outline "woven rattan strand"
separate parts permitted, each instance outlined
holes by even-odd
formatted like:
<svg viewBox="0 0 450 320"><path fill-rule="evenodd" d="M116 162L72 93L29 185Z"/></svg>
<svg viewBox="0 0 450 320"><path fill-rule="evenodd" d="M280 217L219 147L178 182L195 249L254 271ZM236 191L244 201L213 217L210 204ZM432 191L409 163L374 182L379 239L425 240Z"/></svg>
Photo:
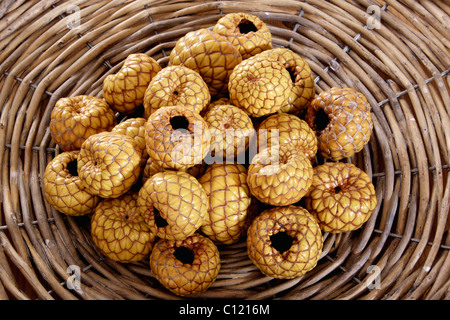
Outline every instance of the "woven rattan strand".
<svg viewBox="0 0 450 320"><path fill-rule="evenodd" d="M449 69L450 65L450 7L446 0L434 0L276 1L81 1L20 1L0 2L0 197L0 299L177 299L155 280L146 262L122 264L108 260L97 249L90 238L88 218L63 216L48 206L43 195L42 176L47 163L60 151L51 139L48 129L51 109L59 98L81 94L102 95L102 80L109 74L116 72L128 54L140 52L146 53L165 66L176 40L188 32L202 27L211 28L223 14L240 11L252 13L265 21L270 29L274 46L290 48L305 58L314 73L317 93L334 86L349 86L364 93L371 104L374 122L374 137L358 155L345 160L357 165L372 177L379 203L370 219L360 230L338 235L324 234L324 248L317 267L303 276L290 280L278 280L263 276L248 258L244 241L221 248L222 268L215 283L209 290L192 298L279 299L426 299L444 300L450 298L450 174L450 121ZM79 271L79 289L69 281Z"/></svg>

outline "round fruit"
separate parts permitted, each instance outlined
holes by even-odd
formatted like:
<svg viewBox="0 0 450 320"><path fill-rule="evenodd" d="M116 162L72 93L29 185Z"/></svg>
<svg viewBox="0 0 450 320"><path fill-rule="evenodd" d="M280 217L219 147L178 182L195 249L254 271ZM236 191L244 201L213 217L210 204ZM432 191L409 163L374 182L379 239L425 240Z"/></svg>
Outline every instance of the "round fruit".
<svg viewBox="0 0 450 320"><path fill-rule="evenodd" d="M109 106L105 100L93 96L85 95L61 98L56 103L51 113L50 128L51 137L58 145L62 150L66 151L79 150L83 142L90 136L97 133L111 130L116 125L117 121L114 112Z"/></svg>
<svg viewBox="0 0 450 320"><path fill-rule="evenodd" d="M158 240L150 256L150 267L157 280L166 288L176 295L185 296L200 293L205 291L213 284L216 279L220 269L220 257L218 249L214 243L208 238L198 234L195 234L183 240L168 240L162 239Z"/></svg>
<svg viewBox="0 0 450 320"><path fill-rule="evenodd" d="M341 163L327 162L314 168L314 173L312 185L308 193L305 197L305 205L309 212L317 218L321 227L324 232L337 233L351 231L358 229L368 220L375 208L377 201L374 187L369 176L363 171L351 163Z"/></svg>
<svg viewBox="0 0 450 320"><path fill-rule="evenodd" d="M351 88L340 88L334 87L329 90L321 92L311 103L307 110L306 119L311 128L316 132L318 139L318 148L320 155L326 159L330 159L336 161L349 157L360 151L369 141L373 127L370 110L370 106L365 96Z"/></svg>
<svg viewBox="0 0 450 320"><path fill-rule="evenodd" d="M194 234L202 225L208 212L208 199L205 191L196 178L184 172L170 171L166 171L153 174L143 185L139 192L138 202L140 211L148 225L151 232L160 238L174 240L182 240Z"/></svg>
<svg viewBox="0 0 450 320"><path fill-rule="evenodd" d="M281 279L291 279L302 275L311 270L316 266L322 252L323 244L323 237L319 226L313 216L308 213L304 208L292 206L278 207L268 209L264 211L254 219L247 232L247 251L250 259L258 268L262 273L268 276Z"/></svg>
<svg viewBox="0 0 450 320"><path fill-rule="evenodd" d="M210 134L208 129L208 125L200 115L188 107L182 106L173 106L169 107L163 107L155 111L148 119L145 126L146 136L146 149L150 158L160 167L164 169L186 169L201 163L209 151L210 147Z"/></svg>
<svg viewBox="0 0 450 320"><path fill-rule="evenodd" d="M151 80L161 69L161 67L155 59L143 53L135 53L128 56L124 62L120 70L115 74L108 75L103 82L103 98L117 111L124 114L132 114L143 102L145 91Z"/></svg>
<svg viewBox="0 0 450 320"><path fill-rule="evenodd" d="M211 154L214 158L225 159L231 159L240 158L248 148L255 136L255 132L251 118L241 109L232 105L215 105L204 115L204 119L208 124L211 137Z"/></svg>
<svg viewBox="0 0 450 320"><path fill-rule="evenodd" d="M134 139L136 143L136 147L143 152L143 155L146 155L145 129L146 118L130 118L121 122L114 127L110 132L126 135Z"/></svg>
<svg viewBox="0 0 450 320"><path fill-rule="evenodd" d="M233 105L240 107L253 117L261 117L277 112L288 103L293 85L288 71L281 64L276 61L268 59L258 59L256 55L243 61L235 67L229 78L228 87L230 99Z"/></svg>
<svg viewBox="0 0 450 320"><path fill-rule="evenodd" d="M101 199L97 196L90 193L82 184L77 172L77 160L79 156L79 151L69 151L59 154L48 163L45 170L43 180L45 198L50 205L56 210L67 215L76 216L91 214Z"/></svg>
<svg viewBox="0 0 450 320"><path fill-rule="evenodd" d="M209 205L208 214L201 228L202 233L212 239L215 243L224 244L229 244L237 242L246 233L244 228L247 216L247 211L251 202L251 195L246 181L247 175L247 171L244 166L237 164L226 164L214 163L207 167L205 174L199 180L207 195L209 200Z"/></svg>
<svg viewBox="0 0 450 320"><path fill-rule="evenodd" d="M267 50L258 55L259 58L264 59L272 59L277 61L283 65L288 71L290 73L293 84L292 90L287 104L279 111L298 115L302 114L305 109L309 106L315 95L315 84L312 72L307 62L299 55L293 51L287 48L275 48L273 49Z"/></svg>
<svg viewBox="0 0 450 320"><path fill-rule="evenodd" d="M94 214L91 219L91 233L93 241L100 251L112 260L124 263L139 261L147 257L152 249L155 241L155 236L151 233L139 211L137 204L137 193L128 193L118 198L103 200L97 207Z"/></svg>
<svg viewBox="0 0 450 320"><path fill-rule="evenodd" d="M226 39L239 49L243 59L246 59L261 52L272 48L272 36L270 31L266 24L261 19L254 15L240 12L241 13L230 13L219 19L213 28L213 31L226 37Z"/></svg>
<svg viewBox="0 0 450 320"><path fill-rule="evenodd" d="M89 137L82 145L78 158L78 173L83 185L93 194L97 195L104 198L116 198L127 192L138 179L140 174L141 151L137 147L135 140L129 136L110 132L104 132Z"/></svg>
<svg viewBox="0 0 450 320"><path fill-rule="evenodd" d="M145 112L144 117L148 118L153 112L161 107L179 105L192 108L193 111L200 113L203 109L207 107L211 99L209 90L207 85L198 72L180 65L167 66L159 72L151 81L145 92L144 103Z"/></svg>
<svg viewBox="0 0 450 320"><path fill-rule="evenodd" d="M227 85L229 77L235 66L241 62L242 58L238 49L234 46L224 37L206 28L202 28L188 33L178 40L170 55L169 65L182 65L198 72L209 87L211 97L218 97L227 94Z"/></svg>
<svg viewBox="0 0 450 320"><path fill-rule="evenodd" d="M315 133L309 126L307 122L294 115L285 113L278 113L270 116L261 122L258 128L258 146L261 150L267 147L269 148L273 146L284 144L297 148L305 154L308 158L312 159L316 156L317 150L317 139ZM276 139L274 143L272 143L273 139Z"/></svg>
<svg viewBox="0 0 450 320"><path fill-rule="evenodd" d="M298 202L307 192L312 183L313 171L312 165L310 159L299 150L288 145L284 144L276 148L265 148L254 156L248 169L247 183L250 188L251 193L260 201L275 206L284 206Z"/></svg>

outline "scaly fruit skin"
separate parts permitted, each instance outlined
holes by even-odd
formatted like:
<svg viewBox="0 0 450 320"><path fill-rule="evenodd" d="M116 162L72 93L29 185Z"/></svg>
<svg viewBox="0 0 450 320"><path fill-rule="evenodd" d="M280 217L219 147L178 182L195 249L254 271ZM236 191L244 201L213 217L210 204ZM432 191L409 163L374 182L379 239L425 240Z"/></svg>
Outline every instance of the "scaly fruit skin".
<svg viewBox="0 0 450 320"><path fill-rule="evenodd" d="M97 196L92 194L83 186L77 173L71 170L76 170L76 165L79 155L79 151L69 151L56 155L47 165L44 174L43 180L44 190L44 194L47 201L54 209L64 214L71 216L80 216L93 213L97 205L102 200ZM73 168L69 168L72 164Z"/></svg>
<svg viewBox="0 0 450 320"><path fill-rule="evenodd" d="M246 182L247 174L245 167L239 164L214 163L207 167L205 174L199 180L207 195L209 200L209 205L208 214L201 228L202 233L207 236L217 244L231 244L237 242L246 233L245 224L247 216L247 211L251 202L251 194Z"/></svg>
<svg viewBox="0 0 450 320"><path fill-rule="evenodd" d="M314 173L312 185L305 197L305 206L311 214L315 216L324 232L337 233L353 231L359 228L368 220L376 206L377 201L374 187L369 176L363 171L351 163L341 163L327 162L314 168Z"/></svg>
<svg viewBox="0 0 450 320"><path fill-rule="evenodd" d="M289 97L292 90L292 83L289 72L278 62L270 59L259 59L255 56L243 61L234 68L229 78L228 87L230 99L233 105L237 106L243 109L251 116L256 118L268 115L277 112L288 103Z"/></svg>
<svg viewBox="0 0 450 320"><path fill-rule="evenodd" d="M160 172L164 172L169 170L171 169L164 169L158 165L154 162L153 162L151 158L147 158L142 174L141 180L142 184L143 184L152 176L156 173ZM185 172L189 174L195 178L198 179L205 173L207 166L206 162L202 162L202 163L194 165L193 167L178 169L177 171L181 172Z"/></svg>
<svg viewBox="0 0 450 320"><path fill-rule="evenodd" d="M137 193L128 193L118 198L112 199L105 199L98 205L91 219L91 233L93 241L100 251L112 260L124 263L139 261L149 256L151 250L155 241L155 236L151 233L139 211L137 204Z"/></svg>
<svg viewBox="0 0 450 320"><path fill-rule="evenodd" d="M258 54L258 57L262 59L272 59L277 61L283 65L288 70L292 77L293 87L287 104L280 109L280 112L284 112L297 115L302 114L307 108L309 106L315 95L315 84L312 72L307 62L299 55L293 51L287 48L276 48L268 50Z"/></svg>
<svg viewBox="0 0 450 320"><path fill-rule="evenodd" d="M209 239L199 234L195 234L183 240L168 240L162 239L158 240L154 247L150 256L150 267L157 280L166 288L176 295L185 296L201 293L207 290L215 281L220 270L220 256L219 251L215 244ZM187 258L191 261L181 261L185 258L179 256L180 248L190 252L191 257Z"/></svg>
<svg viewBox="0 0 450 320"><path fill-rule="evenodd" d="M258 125L258 140L259 138L258 146L261 150L267 147L269 148L278 144L286 144L298 149L304 153L311 161L316 155L318 146L317 145L317 139L314 131L309 126L307 122L294 115L285 113L278 113L269 116ZM273 144L271 139L277 139Z"/></svg>
<svg viewBox="0 0 450 320"><path fill-rule="evenodd" d="M306 114L306 120L316 133L318 138L318 151L322 157L336 161L349 157L360 151L367 144L370 139L373 127L370 110L370 106L365 96L361 93L351 88L340 88L334 87L329 90L321 92L311 103Z"/></svg>
<svg viewBox="0 0 450 320"><path fill-rule="evenodd" d="M153 174L143 185L139 192L138 202L140 211L149 227L150 231L157 236L164 239L175 240L182 240L194 234L202 225L208 212L208 199L205 191L197 179L185 172L171 171L166 171Z"/></svg>
<svg viewBox="0 0 450 320"><path fill-rule="evenodd" d="M138 149L142 151L144 156L146 153L145 130L146 119L138 117L139 118L130 118L117 124L110 132L126 135L134 139L136 143Z"/></svg>
<svg viewBox="0 0 450 320"><path fill-rule="evenodd" d="M109 106L105 100L93 96L85 95L77 95L79 96L61 98L57 101L51 113L50 127L50 131L52 138L62 150L67 151L79 150L82 144L89 136L101 132L110 131L117 123L114 112Z"/></svg>
<svg viewBox="0 0 450 320"><path fill-rule="evenodd" d="M130 54L124 62L120 70L115 74L108 75L104 80L103 85L103 97L111 106L115 110L123 114L132 114L143 102L145 92L151 80L161 69L161 67L157 61L148 55L141 53L137 53L135 54Z"/></svg>
<svg viewBox="0 0 450 320"><path fill-rule="evenodd" d="M189 68L179 65L174 65L163 68L151 81L146 90L143 103L145 111L144 116L147 119L156 110L162 107L168 106L181 105L192 108L194 112L201 113L203 109L207 107L211 99L210 93L207 85L199 73Z"/></svg>
<svg viewBox="0 0 450 320"><path fill-rule="evenodd" d="M216 105L209 109L209 110L203 117L208 124L211 135L211 151L213 157L220 160L227 159L232 159L239 158L244 155L250 144L255 137L255 132L251 118L241 109L232 105Z"/></svg>
<svg viewBox="0 0 450 320"><path fill-rule="evenodd" d="M78 159L78 173L83 185L92 193L103 198L115 198L120 196L127 192L139 178L140 172L141 152L137 146L135 140L128 136L117 133L105 132L90 136L82 145Z"/></svg>
<svg viewBox="0 0 450 320"><path fill-rule="evenodd" d="M188 107L182 106L172 106L168 107L162 107L154 112L148 119L145 125L146 137L146 147L149 157L160 167L164 169L186 169L201 163L209 151L210 147L210 134L208 129L208 125L200 115Z"/></svg>
<svg viewBox="0 0 450 320"><path fill-rule="evenodd" d="M219 19L213 27L213 31L223 36L235 46L239 49L243 59L246 59L261 52L272 48L272 36L267 24L259 18L257 16L246 13L230 13Z"/></svg>
<svg viewBox="0 0 450 320"><path fill-rule="evenodd" d="M209 87L211 97L219 97L227 94L227 85L229 77L235 66L243 60L238 49L234 46L224 37L206 28L202 28L188 33L178 40L170 55L169 65L182 65L198 72Z"/></svg>
<svg viewBox="0 0 450 320"><path fill-rule="evenodd" d="M284 144L276 148L267 148L256 154L253 159L248 169L247 183L250 188L251 193L260 201L275 206L284 206L298 202L307 192L312 183L313 171L312 165L310 159L297 149Z"/></svg>
<svg viewBox="0 0 450 320"><path fill-rule="evenodd" d="M258 268L262 273L268 276L280 279L291 279L302 275L314 268L316 266L322 252L323 244L323 237L319 226L314 217L307 212L303 207L290 206L276 207L264 211L254 219L247 232L247 252L250 259ZM279 248L274 237L272 237L280 233L292 238L292 244L284 250Z"/></svg>

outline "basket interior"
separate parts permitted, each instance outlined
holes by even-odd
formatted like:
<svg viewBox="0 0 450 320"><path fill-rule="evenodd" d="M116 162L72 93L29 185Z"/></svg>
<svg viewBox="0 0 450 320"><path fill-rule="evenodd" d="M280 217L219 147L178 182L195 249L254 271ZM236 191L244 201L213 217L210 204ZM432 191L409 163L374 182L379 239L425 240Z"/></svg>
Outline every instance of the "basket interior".
<svg viewBox="0 0 450 320"><path fill-rule="evenodd" d="M89 217L69 217L56 212L45 202L41 181L46 165L60 150L52 140L48 129L51 111L58 98L83 94L101 97L103 79L109 74L117 72L125 58L132 53L143 52L153 57L163 66L167 65L170 53L177 40L188 32L201 28L211 28L220 17L229 12L249 12L261 18L270 28L274 47L286 47L300 54L308 63L315 76L316 94L333 87L351 87L363 93L372 107L374 130L371 140L360 153L344 161L355 163L372 177L379 203L369 221L359 230L342 234L324 234L324 250L317 267L303 276L290 280L279 280L264 276L247 257L245 241L220 248L222 266L217 280L207 292L187 298L288 299L446 299L450 298L449 170L450 122L449 69L450 65L449 6L445 1L276 1L144 1L101 1L40 1L8 2L0 5L0 161L1 165L0 266L0 299L177 299L152 277L147 262L120 264L105 258L92 243L89 232ZM71 281L73 274L79 274L81 288L74 288Z"/></svg>

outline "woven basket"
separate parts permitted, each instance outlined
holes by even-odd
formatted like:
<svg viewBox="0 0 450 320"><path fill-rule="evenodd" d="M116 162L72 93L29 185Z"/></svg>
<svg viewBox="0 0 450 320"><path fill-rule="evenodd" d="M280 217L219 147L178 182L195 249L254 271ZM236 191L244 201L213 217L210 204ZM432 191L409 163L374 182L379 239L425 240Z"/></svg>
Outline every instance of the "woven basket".
<svg viewBox="0 0 450 320"><path fill-rule="evenodd" d="M176 41L189 31L212 27L219 18L229 12L249 12L261 18L268 24L273 37L273 45L290 48L305 58L314 73L317 93L334 86L351 87L365 94L372 107L375 131L370 142L357 156L345 160L356 164L371 176L376 189L378 204L369 221L359 230L338 235L324 234L324 249L317 266L303 276L290 280L279 280L265 276L249 261L244 241L220 248L222 266L216 282L204 293L188 298L203 299L227 298L242 299L425 299L443 300L450 298L450 224L449 211L450 189L449 160L450 142L450 96L449 92L450 44L450 7L446 1L413 0L255 1L49 1L1 1L0 6L0 169L1 191L0 238L0 299L174 299L179 298L163 288L152 275L147 262L121 264L105 258L93 244L89 232L89 217L67 217L52 209L43 196L42 176L47 163L60 151L52 140L48 129L51 110L58 98L82 94L101 96L103 78L116 72L128 54L140 52L147 53L164 66ZM80 287L74 286L74 278L79 280Z"/></svg>

